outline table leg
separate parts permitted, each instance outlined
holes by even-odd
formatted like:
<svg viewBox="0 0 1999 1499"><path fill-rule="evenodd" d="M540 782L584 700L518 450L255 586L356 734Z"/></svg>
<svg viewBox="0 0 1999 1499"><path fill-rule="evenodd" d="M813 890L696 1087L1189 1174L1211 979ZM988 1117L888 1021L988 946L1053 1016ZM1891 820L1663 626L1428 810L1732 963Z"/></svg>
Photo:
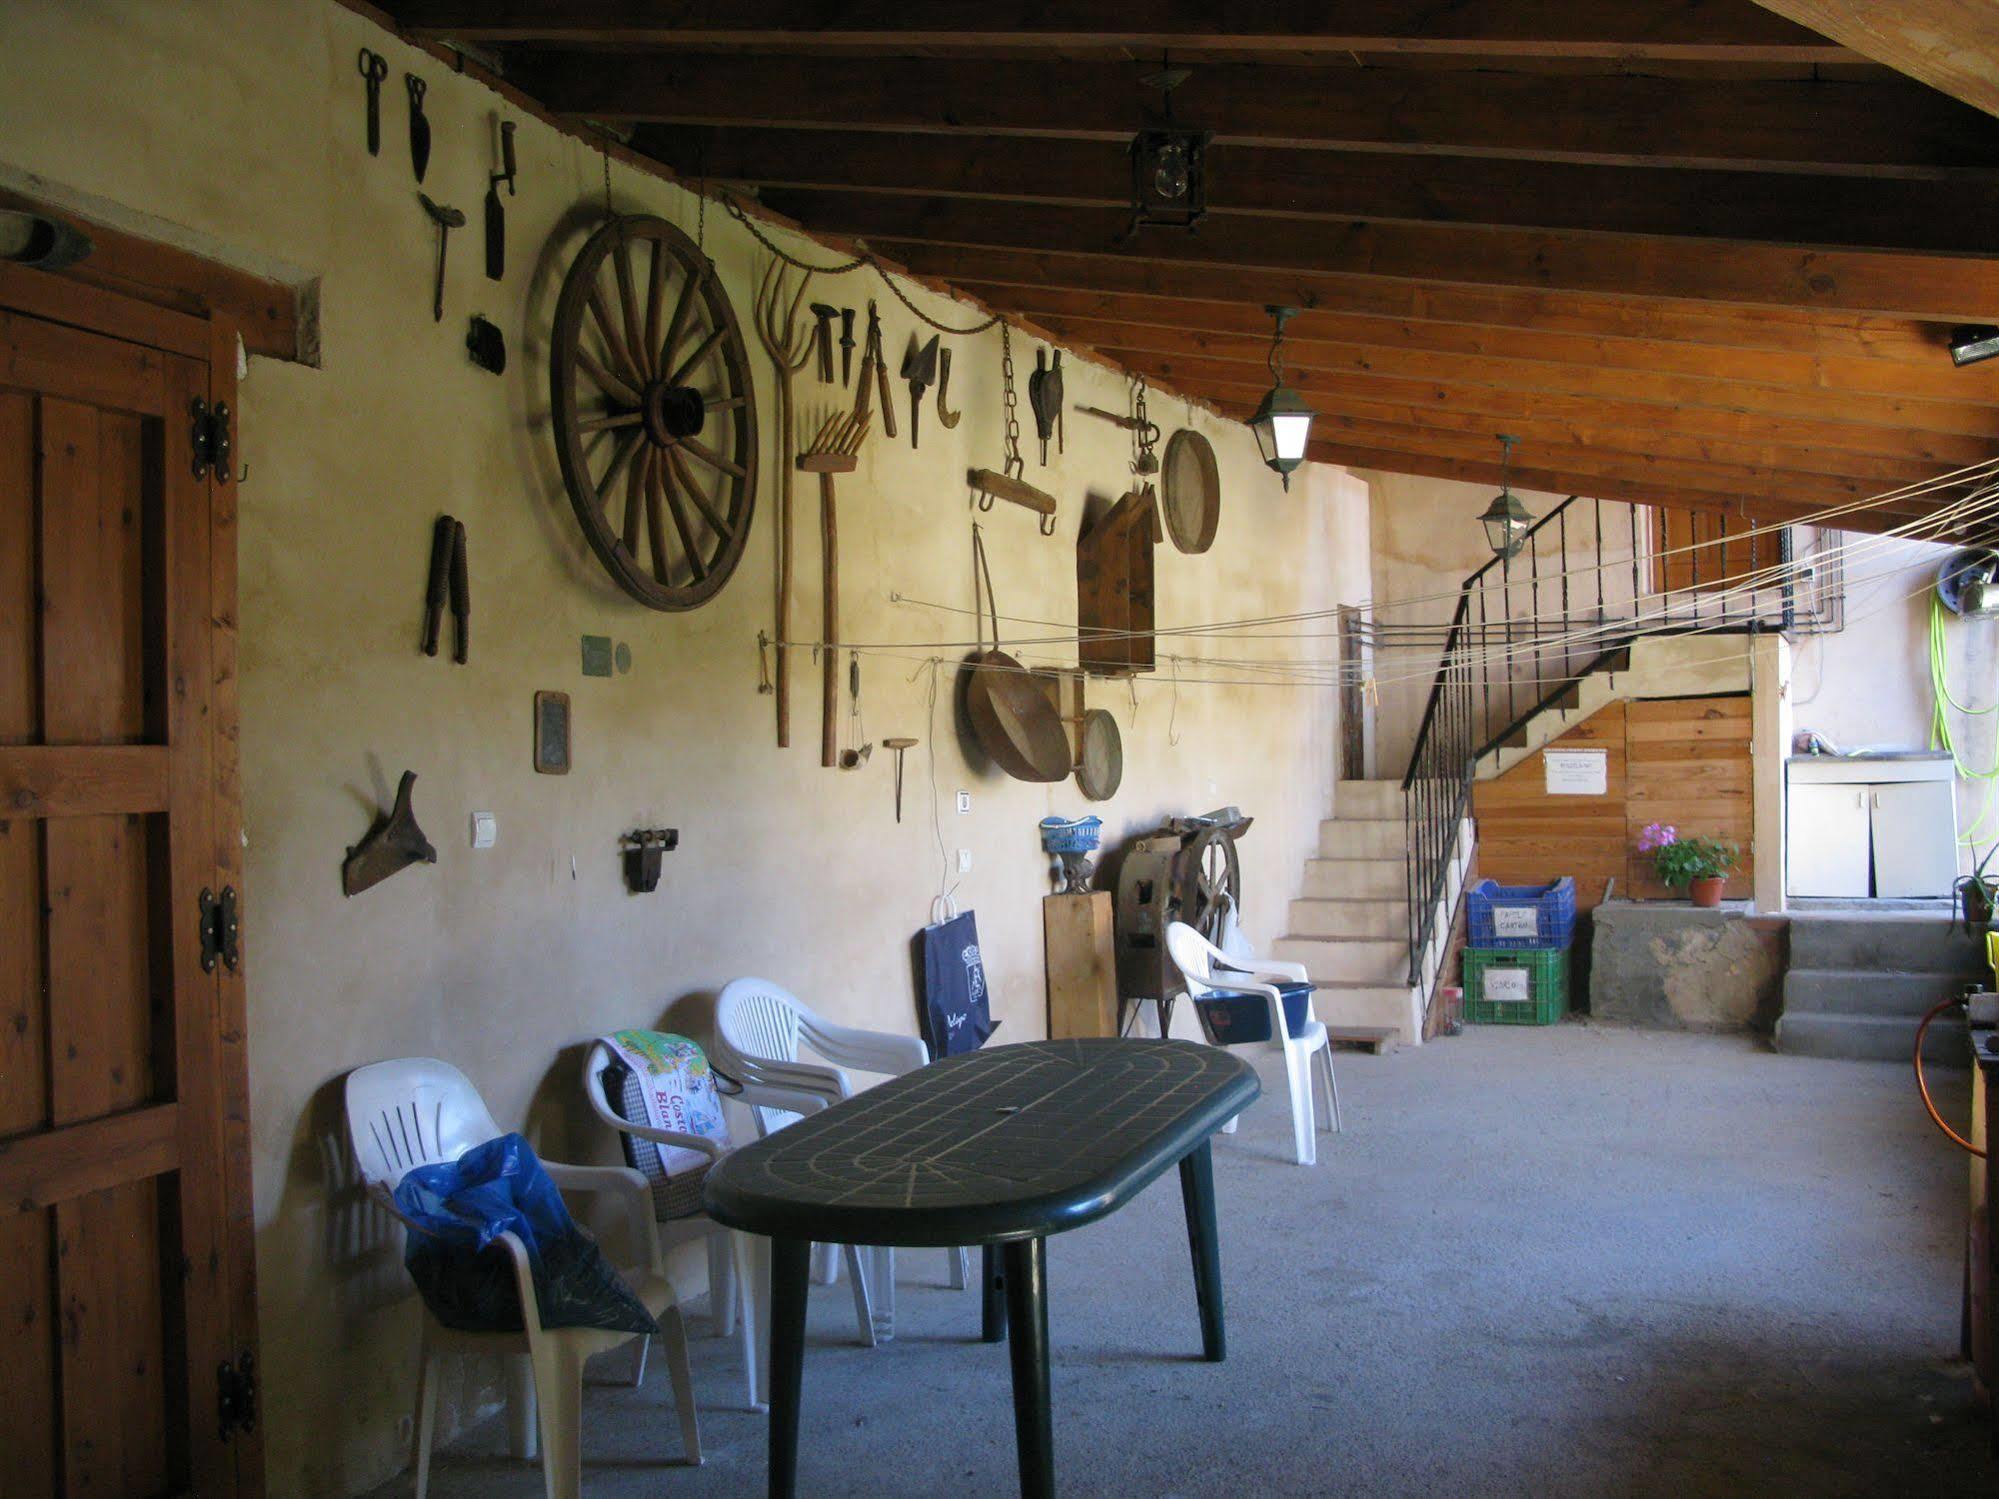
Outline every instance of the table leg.
<svg viewBox="0 0 1999 1499"><path fill-rule="evenodd" d="M797 1485L797 1447L811 1244L808 1240L777 1238L771 1242L771 1315L769 1355L770 1401L768 1448L768 1493L771 1499L794 1499Z"/></svg>
<svg viewBox="0 0 1999 1499"><path fill-rule="evenodd" d="M1211 1362L1225 1359L1225 1337L1218 1237L1214 1203L1211 1148L1206 1139L1179 1162L1185 1216L1193 1267L1204 1358Z"/></svg>
<svg viewBox="0 0 1999 1499"><path fill-rule="evenodd" d="M982 1340L988 1343L1003 1341L1006 1336L1006 1304L1004 1296L1005 1279L1000 1248L996 1244L982 1247Z"/></svg>
<svg viewBox="0 0 1999 1499"><path fill-rule="evenodd" d="M1054 1485L1045 1275L1045 1239L1035 1238L1004 1245L1005 1287L1020 1486L1023 1499L1053 1499Z"/></svg>

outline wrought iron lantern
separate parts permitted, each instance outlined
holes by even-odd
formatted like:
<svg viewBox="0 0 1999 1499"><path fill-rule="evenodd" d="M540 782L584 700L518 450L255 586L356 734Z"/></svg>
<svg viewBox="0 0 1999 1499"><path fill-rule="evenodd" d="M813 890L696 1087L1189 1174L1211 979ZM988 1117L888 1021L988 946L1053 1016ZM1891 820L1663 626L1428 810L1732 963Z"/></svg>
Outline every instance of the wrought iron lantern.
<svg viewBox="0 0 1999 1499"><path fill-rule="evenodd" d="M1516 556L1524 545L1526 536L1533 523L1533 516L1511 491L1508 472L1512 450L1518 439L1508 434L1498 438L1502 448L1502 488L1480 518L1494 555L1503 560Z"/></svg>
<svg viewBox="0 0 1999 1499"><path fill-rule="evenodd" d="M1128 149L1132 168L1132 218L1129 233L1141 227L1194 228L1206 213L1205 150L1213 132L1182 127L1172 116L1172 91L1190 76L1190 70L1167 68L1143 81L1164 94L1164 120L1135 134Z"/></svg>
<svg viewBox="0 0 1999 1499"><path fill-rule="evenodd" d="M1282 477L1286 491L1290 474L1304 462L1311 424L1316 414L1299 392L1283 384L1282 351L1285 324L1299 309L1286 306L1270 306L1266 308L1276 323L1268 364L1274 381L1249 423L1264 463Z"/></svg>

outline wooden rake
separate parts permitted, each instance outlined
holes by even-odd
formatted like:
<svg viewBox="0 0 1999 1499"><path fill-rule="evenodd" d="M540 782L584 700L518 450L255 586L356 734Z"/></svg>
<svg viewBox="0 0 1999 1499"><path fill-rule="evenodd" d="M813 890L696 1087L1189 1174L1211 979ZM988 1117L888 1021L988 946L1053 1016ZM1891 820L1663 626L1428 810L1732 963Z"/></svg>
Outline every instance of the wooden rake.
<svg viewBox="0 0 1999 1499"><path fill-rule="evenodd" d="M755 322L759 338L773 362L777 381L780 455L793 453L792 379L810 357L813 342L809 326L800 337L797 315L809 288L811 273L807 271L787 306L784 300L786 269L783 261L773 258L762 279L755 304ZM792 486L790 466L780 460L776 538L776 649L775 678L777 742L781 749L789 746L789 676L790 602L792 587Z"/></svg>
<svg viewBox="0 0 1999 1499"><path fill-rule="evenodd" d="M868 433L869 417L836 412L827 418L806 450L797 458L797 469L820 476L823 587L821 656L823 692L822 725L822 766L832 768L838 764L839 632L836 495L834 475L856 469L859 450Z"/></svg>

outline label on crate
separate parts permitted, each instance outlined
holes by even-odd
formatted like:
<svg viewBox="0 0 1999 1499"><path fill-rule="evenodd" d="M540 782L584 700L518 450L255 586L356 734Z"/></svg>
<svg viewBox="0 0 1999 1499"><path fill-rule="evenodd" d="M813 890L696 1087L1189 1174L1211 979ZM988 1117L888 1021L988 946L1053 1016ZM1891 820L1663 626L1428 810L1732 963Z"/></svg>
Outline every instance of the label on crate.
<svg viewBox="0 0 1999 1499"><path fill-rule="evenodd" d="M1602 796L1607 794L1607 751L1603 749L1550 749L1543 750L1546 795Z"/></svg>
<svg viewBox="0 0 1999 1499"><path fill-rule="evenodd" d="M1512 907L1496 905L1490 910L1495 938L1501 939L1516 939L1535 940L1539 938L1538 921L1539 910L1535 907Z"/></svg>
<svg viewBox="0 0 1999 1499"><path fill-rule="evenodd" d="M1484 970L1481 977L1481 999L1490 1003L1530 1003L1530 970L1518 967L1491 967Z"/></svg>

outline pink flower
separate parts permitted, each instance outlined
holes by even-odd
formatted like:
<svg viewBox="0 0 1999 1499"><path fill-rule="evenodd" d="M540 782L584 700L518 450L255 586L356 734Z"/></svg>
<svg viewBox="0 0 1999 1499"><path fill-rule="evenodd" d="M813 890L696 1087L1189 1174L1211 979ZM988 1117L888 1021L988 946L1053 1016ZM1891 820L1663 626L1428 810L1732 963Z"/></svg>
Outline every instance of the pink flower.
<svg viewBox="0 0 1999 1499"><path fill-rule="evenodd" d="M1675 827L1655 822L1646 826L1641 832L1637 845L1639 852L1652 852L1677 842L1677 831Z"/></svg>

